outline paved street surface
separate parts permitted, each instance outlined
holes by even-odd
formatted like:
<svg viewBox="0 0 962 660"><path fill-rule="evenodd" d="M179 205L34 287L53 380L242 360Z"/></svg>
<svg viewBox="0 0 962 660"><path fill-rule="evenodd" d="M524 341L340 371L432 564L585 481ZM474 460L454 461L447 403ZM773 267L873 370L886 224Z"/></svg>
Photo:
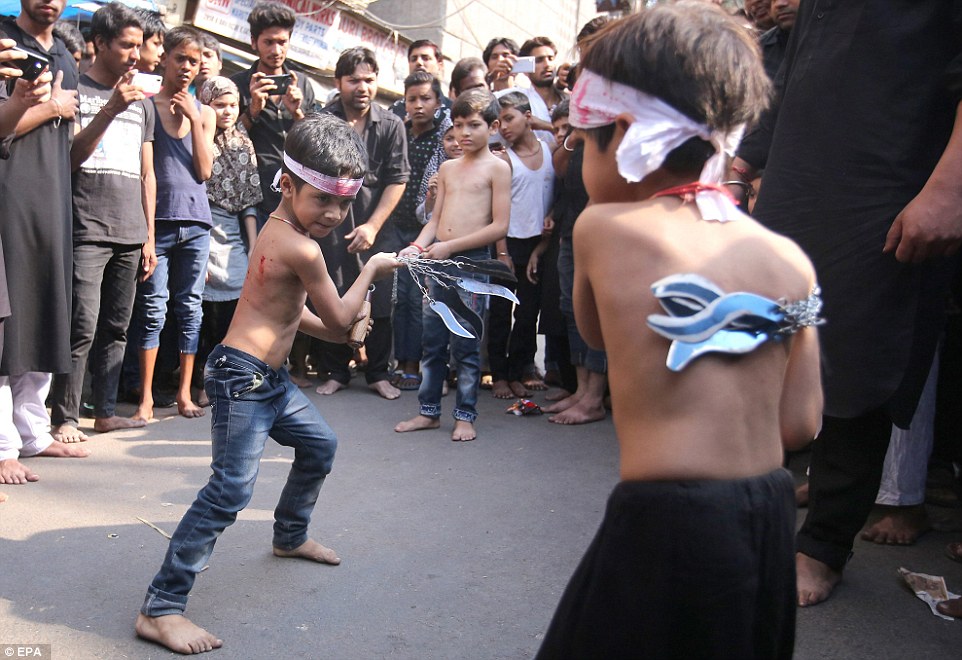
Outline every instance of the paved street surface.
<svg viewBox="0 0 962 660"><path fill-rule="evenodd" d="M407 392L395 402L381 401L356 378L352 388L330 397L310 395L341 438L334 470L321 492L312 527L314 537L337 550L344 562L339 568L274 558L270 553L272 511L291 461L291 451L272 443L267 447L252 504L217 543L209 569L199 576L187 615L225 640L224 648L206 657L232 659L480 659L532 658L566 583L601 520L606 497L617 480L615 443L611 421L580 427L559 427L540 417L521 418L503 413L508 404L482 392L478 440L467 444L449 441L453 395L446 398L442 430L397 435L392 425L416 412L416 393ZM42 476L37 484L3 487L11 499L0 507L0 643L49 644L57 660L169 658L175 655L135 638L132 624L146 587L162 560L168 541L139 517L170 533L209 474L209 417L189 421L159 410L164 417L141 430L97 436L87 443L94 453L89 459L31 459L28 465ZM945 576L950 589L962 594L962 566L943 557L942 547L961 533L930 533L912 548L884 548L860 542L844 582L831 602L799 612L797 659L962 658L962 622L938 619L899 583L897 567Z"/></svg>

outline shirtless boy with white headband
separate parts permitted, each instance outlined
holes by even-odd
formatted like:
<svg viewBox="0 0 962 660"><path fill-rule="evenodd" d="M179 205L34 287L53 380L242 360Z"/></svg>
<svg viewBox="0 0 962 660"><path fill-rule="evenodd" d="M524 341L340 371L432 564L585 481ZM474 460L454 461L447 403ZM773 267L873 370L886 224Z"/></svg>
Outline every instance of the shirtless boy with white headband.
<svg viewBox="0 0 962 660"><path fill-rule="evenodd" d="M820 307L813 268L799 247L744 216L718 186L727 152L736 146L743 124L752 121L767 103L769 88L753 38L722 11L701 2L656 5L600 30L585 53L571 99L570 121L585 141L583 177L592 203L575 224L574 308L579 330L589 345L607 351L615 428L620 447L620 482L612 492L602 526L569 584L543 642L538 658L789 658L793 653L795 620L793 479L782 467L783 447L798 448L817 433L822 405L816 329Z"/></svg>
<svg viewBox="0 0 962 660"><path fill-rule="evenodd" d="M341 562L334 551L307 537L307 530L318 493L332 465L337 441L334 433L303 393L291 383L284 363L297 330L330 342L346 342L351 325L361 318L360 311L367 287L399 266L394 254L380 253L370 259L349 291L341 299L330 278L317 241L342 223L365 175L364 147L354 131L342 120L326 114L308 116L296 124L286 139L283 167L274 183L282 194L282 201L258 237L240 299L226 338L211 353L205 367L205 390L212 403L212 475L174 532L163 565L151 584L136 623L136 634L183 654L199 653L220 647L223 642L182 616L196 575L207 564L217 538L249 502L268 435L282 445L296 449L293 464L275 512L273 554L279 557L297 557L333 565ZM304 307L308 297L317 314Z"/></svg>

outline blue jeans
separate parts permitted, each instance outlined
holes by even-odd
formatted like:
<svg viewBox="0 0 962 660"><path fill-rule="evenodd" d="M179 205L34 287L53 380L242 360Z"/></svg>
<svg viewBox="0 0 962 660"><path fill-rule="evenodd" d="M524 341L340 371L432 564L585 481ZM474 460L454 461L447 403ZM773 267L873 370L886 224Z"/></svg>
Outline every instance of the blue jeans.
<svg viewBox="0 0 962 660"><path fill-rule="evenodd" d="M160 334L164 326L168 299L172 296L180 335L178 344L180 353L196 354L197 350L202 319L202 301L209 250L210 228L200 223L161 221L156 223L156 251L158 263L153 275L138 286L136 317L142 328L139 344L141 350L157 348L160 343Z"/></svg>
<svg viewBox="0 0 962 660"><path fill-rule="evenodd" d="M290 551L306 542L310 518L322 485L332 466L337 442L333 431L303 393L290 382L286 369L276 371L256 358L231 347L219 345L212 351L205 368L204 382L205 390L212 403L212 475L174 532L162 567L151 583L141 612L152 617L183 613L196 575L208 562L217 538L251 499L261 457L269 435L281 445L294 448L294 461L275 511L272 542L274 547Z"/></svg>
<svg viewBox="0 0 962 660"><path fill-rule="evenodd" d="M397 272L397 294L394 311L393 327L394 333L394 354L398 362L419 362L422 356L422 334L423 330L422 293L406 269ZM399 238L398 242L403 250L409 242L417 240L418 233L410 230L406 231L395 226L395 231Z"/></svg>
<svg viewBox="0 0 962 660"><path fill-rule="evenodd" d="M428 306L428 300L423 301L423 331L422 335L423 355L421 363L422 381L418 394L420 415L438 419L441 414L442 387L446 378L450 344L450 355L457 368L458 377L455 408L452 414L456 420L474 422L477 416L476 409L481 372L480 359L481 337L470 339L455 335L449 331L438 314ZM459 288L458 293L467 307L483 318L487 296L467 292ZM432 278L428 278L428 290L432 298L440 301L441 287ZM446 272L487 282L487 277L448 267ZM466 252L462 256L474 259L486 259L490 256L486 249ZM471 326L462 320L462 325L471 332Z"/></svg>
<svg viewBox="0 0 962 660"><path fill-rule="evenodd" d="M573 286L575 266L572 239L563 237L560 241L558 264L558 269L560 284L560 297L559 306L567 324L571 364L577 366L583 366L591 372L603 374L607 373L607 359L605 351L598 350L589 348L577 329L573 308Z"/></svg>

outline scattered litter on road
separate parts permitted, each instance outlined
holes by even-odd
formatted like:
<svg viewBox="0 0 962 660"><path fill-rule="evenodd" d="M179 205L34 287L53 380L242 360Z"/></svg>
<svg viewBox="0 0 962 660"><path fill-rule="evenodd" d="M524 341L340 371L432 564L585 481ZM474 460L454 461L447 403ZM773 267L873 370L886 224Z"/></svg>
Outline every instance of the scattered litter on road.
<svg viewBox="0 0 962 660"><path fill-rule="evenodd" d="M935 606L940 602L960 597L948 591L943 577L913 572L901 567L898 570L899 574L917 597L929 606L933 614L940 618L953 621L955 618L939 613Z"/></svg>
<svg viewBox="0 0 962 660"><path fill-rule="evenodd" d="M144 519L136 516L136 519L150 527L168 539L171 539L171 535L155 525Z"/></svg>
<svg viewBox="0 0 962 660"><path fill-rule="evenodd" d="M107 536L107 538L112 539L118 538L119 536L118 534L114 533L108 533Z"/></svg>

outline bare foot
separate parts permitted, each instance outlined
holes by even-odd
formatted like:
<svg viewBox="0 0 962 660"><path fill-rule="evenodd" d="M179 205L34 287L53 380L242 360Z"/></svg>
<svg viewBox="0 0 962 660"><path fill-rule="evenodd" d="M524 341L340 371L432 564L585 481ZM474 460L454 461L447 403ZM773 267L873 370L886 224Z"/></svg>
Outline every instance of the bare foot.
<svg viewBox="0 0 962 660"><path fill-rule="evenodd" d="M521 398L528 397L530 394L522 383L518 381L511 381L507 384L513 394L513 398Z"/></svg>
<svg viewBox="0 0 962 660"><path fill-rule="evenodd" d="M472 423L461 420L456 420L451 439L456 442L463 442L472 441L477 437L476 432Z"/></svg>
<svg viewBox="0 0 962 660"><path fill-rule="evenodd" d="M795 489L795 498L796 506L800 508L808 507L809 501L809 482L806 481Z"/></svg>
<svg viewBox="0 0 962 660"><path fill-rule="evenodd" d="M492 397L500 399L511 399L515 396L508 383L506 380L495 380L492 384Z"/></svg>
<svg viewBox="0 0 962 660"><path fill-rule="evenodd" d="M956 598L941 602L936 605L936 608L940 613L957 618L962 618L962 598Z"/></svg>
<svg viewBox="0 0 962 660"><path fill-rule="evenodd" d="M310 387L312 383L311 380L306 377L289 373L289 377L292 383L296 385L299 388L305 388Z"/></svg>
<svg viewBox="0 0 962 660"><path fill-rule="evenodd" d="M394 427L395 432L402 433L420 430L437 429L441 426L439 418L428 417L423 415L419 415L409 420L401 422Z"/></svg>
<svg viewBox="0 0 962 660"><path fill-rule="evenodd" d="M153 400L146 402L142 401L138 406L137 410L131 417L131 419L140 420L144 421L146 423L154 418L153 409Z"/></svg>
<svg viewBox="0 0 962 660"><path fill-rule="evenodd" d="M368 388L374 391L383 398L389 400L394 400L399 398L401 394L401 390L394 386L387 380L381 380L368 384Z"/></svg>
<svg viewBox="0 0 962 660"><path fill-rule="evenodd" d="M7 501L8 497L5 493L0 492L0 503L5 503L3 502Z"/></svg>
<svg viewBox="0 0 962 660"><path fill-rule="evenodd" d="M565 398L556 401L551 405L542 407L543 412L548 413L559 413L577 404L583 395L576 392Z"/></svg>
<svg viewBox="0 0 962 660"><path fill-rule="evenodd" d="M340 382L333 378L331 378L315 388L316 393L324 395L330 395L335 393L340 390L348 387L348 385Z"/></svg>
<svg viewBox="0 0 962 660"><path fill-rule="evenodd" d="M583 399L567 409L548 418L550 422L565 425L571 425L584 424L603 420L606 416L606 411L603 405L599 401L591 403Z"/></svg>
<svg viewBox="0 0 962 660"><path fill-rule="evenodd" d="M159 644L181 654L192 654L206 652L221 647L224 642L181 615L170 615L155 617L150 617L139 613L135 625L136 634L140 637Z"/></svg>
<svg viewBox="0 0 962 660"><path fill-rule="evenodd" d="M82 458L90 455L90 450L79 446L63 443L56 440L44 450L36 455L38 456L55 457L71 457Z"/></svg>
<svg viewBox="0 0 962 660"><path fill-rule="evenodd" d="M527 377L523 380L522 385L525 388L532 391L545 391L549 388L541 378L532 376L533 377ZM517 395L521 397L525 395Z"/></svg>
<svg viewBox="0 0 962 660"><path fill-rule="evenodd" d="M561 401L571 397L572 393L565 389L560 387L553 387L546 393L545 398L546 401Z"/></svg>
<svg viewBox="0 0 962 660"><path fill-rule="evenodd" d="M338 565L342 562L335 552L335 551L322 545L313 539L308 539L305 543L291 550L284 550L274 546L273 549L273 554L278 557L287 558L302 558L325 564Z"/></svg>
<svg viewBox="0 0 962 660"><path fill-rule="evenodd" d="M902 545L911 545L923 534L931 529L931 525L927 516L924 505L908 506L890 506L876 505L884 513L879 520L862 532L861 539L879 544Z"/></svg>
<svg viewBox="0 0 962 660"><path fill-rule="evenodd" d="M797 590L798 606L805 607L815 605L827 599L842 579L842 574L820 561L799 552L796 556Z"/></svg>
<svg viewBox="0 0 962 660"><path fill-rule="evenodd" d="M34 473L17 460L18 459L8 459L0 460L0 483L9 485L24 484L30 482L34 482L39 480L39 476Z"/></svg>
<svg viewBox="0 0 962 660"><path fill-rule="evenodd" d="M185 418L198 418L205 415L205 410L194 403L190 398L182 399L178 398L177 403L178 413Z"/></svg>
<svg viewBox="0 0 962 660"><path fill-rule="evenodd" d="M127 418L115 416L104 418L95 418L94 426L94 430L100 433L106 433L111 431L134 428L140 428L146 426L146 421L142 419Z"/></svg>
<svg viewBox="0 0 962 660"><path fill-rule="evenodd" d="M51 435L57 440L64 443L75 443L87 441L90 438L78 428L68 423L63 423L51 431Z"/></svg>

